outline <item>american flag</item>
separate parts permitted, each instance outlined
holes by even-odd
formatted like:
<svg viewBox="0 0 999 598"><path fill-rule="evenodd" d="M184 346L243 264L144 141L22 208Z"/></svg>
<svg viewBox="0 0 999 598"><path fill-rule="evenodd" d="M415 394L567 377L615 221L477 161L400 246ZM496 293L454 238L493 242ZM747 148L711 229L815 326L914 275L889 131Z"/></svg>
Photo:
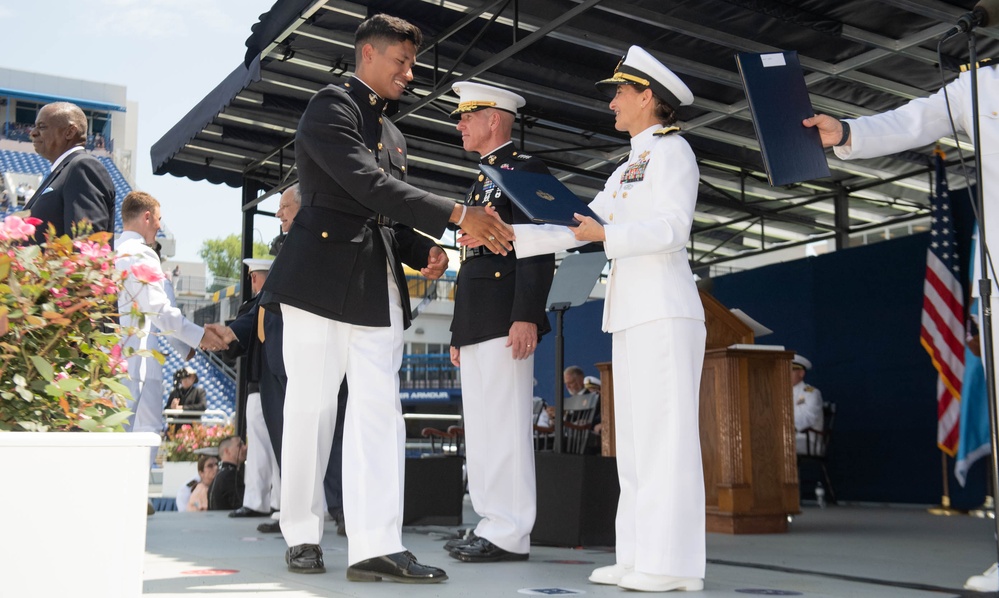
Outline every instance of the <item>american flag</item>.
<svg viewBox="0 0 999 598"><path fill-rule="evenodd" d="M945 170L941 153L936 153L936 189L931 198L931 235L928 249L921 326L921 343L928 352L939 375L937 386L938 408L938 447L950 456L955 456L959 435L960 405L961 390L964 371L964 329L963 288L960 280L959 263Z"/></svg>

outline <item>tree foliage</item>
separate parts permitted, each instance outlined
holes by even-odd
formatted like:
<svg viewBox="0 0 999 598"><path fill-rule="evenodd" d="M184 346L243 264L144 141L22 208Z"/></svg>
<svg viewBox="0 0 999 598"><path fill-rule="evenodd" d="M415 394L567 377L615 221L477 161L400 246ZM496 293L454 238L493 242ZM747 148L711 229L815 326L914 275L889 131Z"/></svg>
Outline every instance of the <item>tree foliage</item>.
<svg viewBox="0 0 999 598"><path fill-rule="evenodd" d="M198 254L205 262L212 275L217 278L239 279L241 275L241 255L242 241L240 235L232 234L224 238L212 239L205 240ZM265 243L253 242L253 258L267 258L269 249Z"/></svg>

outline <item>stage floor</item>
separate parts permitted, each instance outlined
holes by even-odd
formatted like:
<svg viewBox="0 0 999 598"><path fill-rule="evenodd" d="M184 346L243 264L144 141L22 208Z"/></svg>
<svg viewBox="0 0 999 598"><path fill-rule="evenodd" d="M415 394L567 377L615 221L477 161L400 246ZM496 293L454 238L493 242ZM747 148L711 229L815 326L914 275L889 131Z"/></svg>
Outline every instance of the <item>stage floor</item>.
<svg viewBox="0 0 999 598"><path fill-rule="evenodd" d="M404 543L422 562L444 568L451 579L442 584L408 586L388 582L362 583L345 581L346 539L335 534L335 526L328 522L322 544L327 571L324 575L289 574L283 559L285 544L280 536L259 534L255 528L263 519L231 519L223 512L201 513L158 512L148 519L143 595L166 597L244 596L257 593L274 598L348 596L368 598L405 596L483 598L524 595L623 596L625 591L616 587L590 584L586 578L593 568L614 563L613 549L596 547L578 548L533 547L529 562L469 564L450 559L441 546L459 528L417 527L404 529ZM703 596L766 595L848 597L993 596L962 591L964 581L996 561L993 521L963 516L941 517L928 514L924 508L904 506L853 505L824 508L806 504L785 535L741 535L707 534L708 566ZM465 528L478 520L465 496Z"/></svg>

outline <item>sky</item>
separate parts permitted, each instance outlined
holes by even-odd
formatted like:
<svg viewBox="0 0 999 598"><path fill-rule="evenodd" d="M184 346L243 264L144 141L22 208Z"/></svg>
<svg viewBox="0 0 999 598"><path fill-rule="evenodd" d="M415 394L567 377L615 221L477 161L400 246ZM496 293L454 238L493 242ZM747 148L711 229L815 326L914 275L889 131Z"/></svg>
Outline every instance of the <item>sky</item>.
<svg viewBox="0 0 999 598"><path fill-rule="evenodd" d="M160 200L163 219L178 241L174 261L201 261L197 254L204 240L241 233L240 190L212 183L152 174L150 148L198 102L244 60L245 43L260 15L270 9L277 0L41 0L34 2L7 2L0 4L0 32L4 51L0 54L0 67L126 86L128 100L138 103L138 120L135 186ZM255 239L267 243L279 232L278 220L258 217ZM277 201L275 197L261 205L261 209L276 211Z"/></svg>

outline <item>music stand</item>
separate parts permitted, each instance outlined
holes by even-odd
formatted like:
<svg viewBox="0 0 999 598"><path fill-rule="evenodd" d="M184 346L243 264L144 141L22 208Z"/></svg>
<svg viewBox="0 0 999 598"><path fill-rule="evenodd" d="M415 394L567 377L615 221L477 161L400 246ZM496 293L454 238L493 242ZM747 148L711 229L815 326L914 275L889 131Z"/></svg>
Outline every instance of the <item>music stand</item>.
<svg viewBox="0 0 999 598"><path fill-rule="evenodd" d="M556 339L555 382L555 440L553 449L555 453L562 453L562 430L564 402L563 370L564 351L563 318L565 312L571 307L582 305L587 299L607 262L607 257L603 251L587 253L573 253L566 256L562 261L555 274L547 300L548 310L556 314Z"/></svg>

